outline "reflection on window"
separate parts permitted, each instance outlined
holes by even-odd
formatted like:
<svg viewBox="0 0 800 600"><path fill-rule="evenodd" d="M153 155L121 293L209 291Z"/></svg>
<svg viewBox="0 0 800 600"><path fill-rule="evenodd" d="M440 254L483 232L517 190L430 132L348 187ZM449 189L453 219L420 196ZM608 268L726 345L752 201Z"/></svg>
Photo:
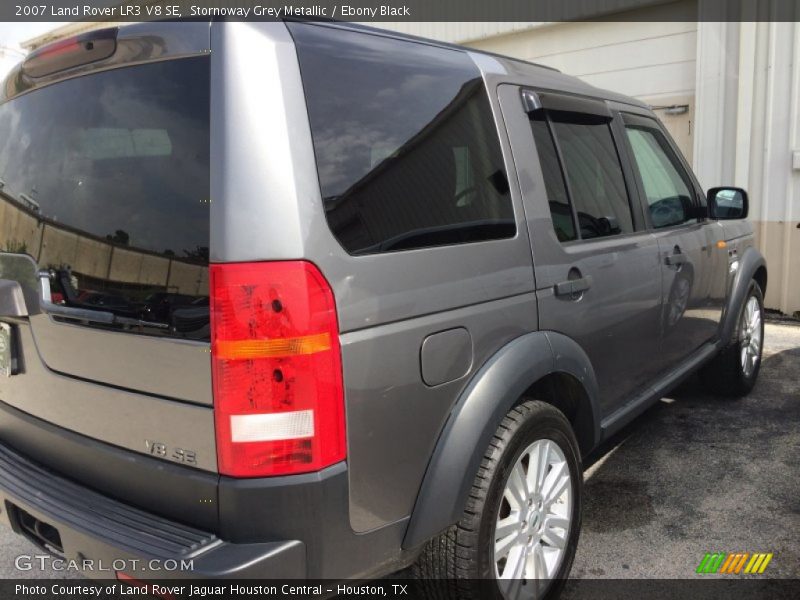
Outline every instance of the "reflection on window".
<svg viewBox="0 0 800 600"><path fill-rule="evenodd" d="M572 212L563 176L556 149L546 119L540 114L531 119L531 124L540 164L544 180L553 226L558 240L562 242L575 240L577 236Z"/></svg>
<svg viewBox="0 0 800 600"><path fill-rule="evenodd" d="M632 214L621 166L611 134L608 122L591 122L579 123L557 120L551 122L562 156L572 202L577 213L581 238L586 239L633 232Z"/></svg>
<svg viewBox="0 0 800 600"><path fill-rule="evenodd" d="M643 185L648 204L653 227L657 228L678 225L693 219L692 203L693 193L677 161L663 136L654 130L629 126L626 131Z"/></svg>
<svg viewBox="0 0 800 600"><path fill-rule="evenodd" d="M464 52L376 36L290 22L289 27L295 37L306 94L322 194L329 225L341 244L353 254L375 253L510 237L516 233L513 211L497 135L485 88L474 64Z"/></svg>
<svg viewBox="0 0 800 600"><path fill-rule="evenodd" d="M71 79L34 90L0 105L0 250L28 254L52 274L53 302L73 307L113 313L126 331L207 339L209 331L208 288L209 230L209 57L196 57L119 68Z"/></svg>

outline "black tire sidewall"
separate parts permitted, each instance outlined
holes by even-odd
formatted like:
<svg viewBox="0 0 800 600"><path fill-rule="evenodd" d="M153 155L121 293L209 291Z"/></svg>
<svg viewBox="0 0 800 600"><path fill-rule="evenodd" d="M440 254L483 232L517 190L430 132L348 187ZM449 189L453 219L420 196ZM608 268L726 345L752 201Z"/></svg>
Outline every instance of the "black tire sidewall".
<svg viewBox="0 0 800 600"><path fill-rule="evenodd" d="M546 405L547 411L532 411L512 430L510 438L505 445L499 462L492 476L482 515L479 532L480 551L478 557L478 575L480 579L490 582L494 597L502 597L496 584L493 558L494 530L503 492L512 468L527 447L537 440L546 439L555 442L564 454L570 473L573 500L570 530L568 536L565 554L556 576L548 589L545 597L554 597L560 590L571 568L580 535L582 504L582 474L578 447L568 422L552 407Z"/></svg>

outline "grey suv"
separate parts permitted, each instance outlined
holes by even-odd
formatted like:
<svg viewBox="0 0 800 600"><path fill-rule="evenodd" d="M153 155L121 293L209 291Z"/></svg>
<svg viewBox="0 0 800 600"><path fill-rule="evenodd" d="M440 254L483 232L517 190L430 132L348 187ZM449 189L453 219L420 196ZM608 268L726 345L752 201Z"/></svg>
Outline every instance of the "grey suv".
<svg viewBox="0 0 800 600"><path fill-rule="evenodd" d="M766 266L754 244L745 191L734 188L703 189L649 107L539 65L346 24L297 22L245 23L143 23L90 33L35 51L7 77L0 106L0 310L3 376L0 380L0 493L3 521L44 549L74 560L192 559L193 571L174 576L338 579L381 576L409 566L421 578L497 579L491 590L508 597L556 594L573 561L581 523L582 458L696 370L716 392L742 396L754 386L761 357ZM147 580L164 572L118 569L120 578ZM154 311L152 298L181 298Z"/></svg>

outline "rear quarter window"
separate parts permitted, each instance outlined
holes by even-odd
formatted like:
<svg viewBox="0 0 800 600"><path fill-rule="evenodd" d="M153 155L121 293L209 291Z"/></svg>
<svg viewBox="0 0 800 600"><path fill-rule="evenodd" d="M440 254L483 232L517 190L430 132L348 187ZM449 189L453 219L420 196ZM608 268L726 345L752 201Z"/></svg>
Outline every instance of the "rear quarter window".
<svg viewBox="0 0 800 600"><path fill-rule="evenodd" d="M362 33L297 23L288 24L296 43L304 86L323 201L329 226L342 246L351 254L368 254L513 237L516 229L506 174L488 99L479 71L465 52Z"/></svg>

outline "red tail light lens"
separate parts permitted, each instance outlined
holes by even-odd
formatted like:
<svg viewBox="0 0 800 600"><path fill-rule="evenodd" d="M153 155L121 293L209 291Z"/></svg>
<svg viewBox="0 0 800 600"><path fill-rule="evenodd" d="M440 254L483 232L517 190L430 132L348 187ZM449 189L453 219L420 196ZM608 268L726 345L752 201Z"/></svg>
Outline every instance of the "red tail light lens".
<svg viewBox="0 0 800 600"><path fill-rule="evenodd" d="M292 474L315 471L345 459L346 449L341 358L334 298L330 286L316 267L305 261L217 264L210 267L212 349L212 366L218 462L219 473L235 477L253 477Z"/></svg>
<svg viewBox="0 0 800 600"><path fill-rule="evenodd" d="M81 35L44 46L30 53L23 63L22 68L25 74L35 78L45 76L60 71L87 64L108 58L115 53L117 45L117 28L89 32Z"/></svg>

